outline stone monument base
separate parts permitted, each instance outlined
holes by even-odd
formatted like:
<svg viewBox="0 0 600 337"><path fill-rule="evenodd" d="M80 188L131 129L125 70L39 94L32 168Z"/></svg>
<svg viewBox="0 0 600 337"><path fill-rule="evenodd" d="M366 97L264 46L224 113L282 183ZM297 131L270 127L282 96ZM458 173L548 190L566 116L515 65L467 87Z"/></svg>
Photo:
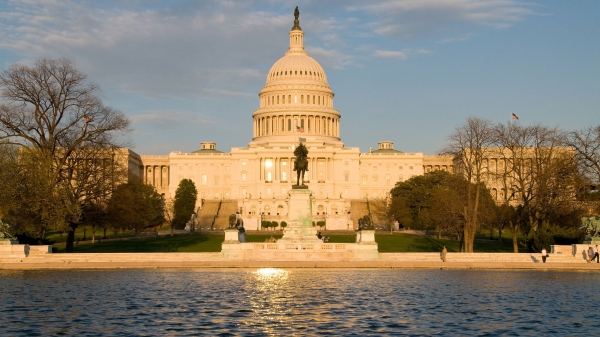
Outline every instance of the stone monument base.
<svg viewBox="0 0 600 337"><path fill-rule="evenodd" d="M357 238L356 243L325 243L317 237L317 230L312 224L312 208L311 191L306 188L294 188L289 193L288 225L284 230L283 237L276 242L254 243L240 243L236 236L228 230L225 231L225 240L222 245L221 258L233 260L256 261L344 261L379 260L380 258L374 236L374 230L367 230L357 231Z"/></svg>
<svg viewBox="0 0 600 337"><path fill-rule="evenodd" d="M18 244L18 240L16 244L0 244L0 257L17 258L22 258L27 257L31 255L35 255L46 254L52 253L52 245L39 245L31 246L27 244Z"/></svg>

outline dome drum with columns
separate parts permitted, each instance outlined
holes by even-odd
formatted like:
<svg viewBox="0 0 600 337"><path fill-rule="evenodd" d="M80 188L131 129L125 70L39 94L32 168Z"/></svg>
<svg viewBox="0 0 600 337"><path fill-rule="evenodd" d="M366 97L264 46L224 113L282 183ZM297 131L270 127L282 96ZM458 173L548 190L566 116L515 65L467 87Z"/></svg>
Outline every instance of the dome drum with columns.
<svg viewBox="0 0 600 337"><path fill-rule="evenodd" d="M387 197L395 183L423 173L431 168L451 169L451 159L437 156L425 156L421 153L410 153L393 150L393 142L380 142L378 150L361 153L359 147L345 147L341 140L340 113L332 107L334 94L328 84L325 71L304 49L304 34L297 18L289 34L290 42L288 52L271 67L267 75L265 84L259 94L259 108L253 112L253 138L246 147L234 147L229 153L218 151L215 142L202 142L200 150L189 153L173 152L165 156L141 156L144 167L144 182L153 185L168 198L173 198L179 182L185 178L193 180L198 190L198 228L227 228L230 213L238 213L248 230L260 229L262 221L285 221L288 207L288 194L297 176L293 170L293 151L301 138L308 149L309 170L304 178L312 194L313 221L326 221L326 229L356 229L358 219L368 212L367 199Z"/></svg>
<svg viewBox="0 0 600 337"><path fill-rule="evenodd" d="M289 33L290 37L290 47L283 57L274 64L268 73L266 83L259 94L260 100L260 108L254 112L254 141L270 141L297 142L299 135L310 136L321 141L340 141L340 113L333 109L333 93L327 82L327 78L323 69L316 60L310 57L304 49L303 42L304 33L297 22Z"/></svg>

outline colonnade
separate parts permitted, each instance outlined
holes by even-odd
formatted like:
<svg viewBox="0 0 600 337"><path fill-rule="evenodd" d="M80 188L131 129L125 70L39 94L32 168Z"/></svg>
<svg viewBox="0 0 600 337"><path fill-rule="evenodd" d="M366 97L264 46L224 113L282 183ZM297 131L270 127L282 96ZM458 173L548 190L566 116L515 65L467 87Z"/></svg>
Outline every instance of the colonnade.
<svg viewBox="0 0 600 337"><path fill-rule="evenodd" d="M151 185L157 188L164 188L169 187L169 165L144 165L144 172L143 179L145 184Z"/></svg>
<svg viewBox="0 0 600 337"><path fill-rule="evenodd" d="M295 157L278 157L276 158L261 158L257 161L259 176L259 180L267 182L279 181L280 182L286 182L295 181L297 173L293 168ZM323 183L327 180L333 179L333 162L332 158L323 158L315 157L313 158L308 158L309 164L309 169L305 174L305 180L314 183ZM272 164L267 165L267 161Z"/></svg>
<svg viewBox="0 0 600 337"><path fill-rule="evenodd" d="M332 108L333 104L332 97L328 95L314 95L306 94L308 95L300 94L302 95L294 94L283 94L279 95L265 95L261 96L260 107L280 106L294 104L303 104L311 106L315 105L318 106L323 106L328 108Z"/></svg>
<svg viewBox="0 0 600 337"><path fill-rule="evenodd" d="M306 135L319 135L336 137L340 138L340 122L339 117L328 117L316 115L274 115L270 116L259 117L254 119L254 137L273 135L286 135L302 133Z"/></svg>

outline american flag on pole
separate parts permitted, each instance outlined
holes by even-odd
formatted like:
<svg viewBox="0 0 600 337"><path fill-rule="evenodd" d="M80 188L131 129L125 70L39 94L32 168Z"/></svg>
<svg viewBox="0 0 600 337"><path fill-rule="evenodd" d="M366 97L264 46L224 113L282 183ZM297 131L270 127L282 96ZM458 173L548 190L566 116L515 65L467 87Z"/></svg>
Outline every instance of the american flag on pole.
<svg viewBox="0 0 600 337"><path fill-rule="evenodd" d="M510 118L517 120L519 120L519 117L514 113L512 113L512 117Z"/></svg>
<svg viewBox="0 0 600 337"><path fill-rule="evenodd" d="M87 123L88 123L92 122L92 118L88 116L83 116L83 120Z"/></svg>
<svg viewBox="0 0 600 337"><path fill-rule="evenodd" d="M296 126L296 131L299 132L303 133L304 132L304 128L299 126Z"/></svg>

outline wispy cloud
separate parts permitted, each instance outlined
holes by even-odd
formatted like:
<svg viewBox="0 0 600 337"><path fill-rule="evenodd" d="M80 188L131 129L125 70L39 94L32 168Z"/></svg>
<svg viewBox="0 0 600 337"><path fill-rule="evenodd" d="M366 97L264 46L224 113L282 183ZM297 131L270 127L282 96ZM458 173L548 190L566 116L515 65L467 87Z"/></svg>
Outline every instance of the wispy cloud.
<svg viewBox="0 0 600 337"><path fill-rule="evenodd" d="M173 129L182 125L190 126L195 125L214 124L214 121L196 112L189 111L167 110L147 110L129 116L134 123L143 127L148 126L152 128L169 129Z"/></svg>
<svg viewBox="0 0 600 337"><path fill-rule="evenodd" d="M509 27L516 22L521 21L526 17L534 14L533 5L513 0L384 0L380 1L373 1L363 4L348 6L350 11L365 11L376 15L376 20L371 22L374 32L384 36L402 39L411 39L427 37L437 34L446 34L465 29L464 24L478 26L489 26L499 29Z"/></svg>
<svg viewBox="0 0 600 337"><path fill-rule="evenodd" d="M406 59L407 57L406 53L401 51L380 50L379 50L374 51L374 56L378 57L387 58L395 58Z"/></svg>

